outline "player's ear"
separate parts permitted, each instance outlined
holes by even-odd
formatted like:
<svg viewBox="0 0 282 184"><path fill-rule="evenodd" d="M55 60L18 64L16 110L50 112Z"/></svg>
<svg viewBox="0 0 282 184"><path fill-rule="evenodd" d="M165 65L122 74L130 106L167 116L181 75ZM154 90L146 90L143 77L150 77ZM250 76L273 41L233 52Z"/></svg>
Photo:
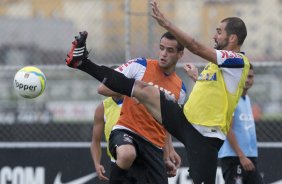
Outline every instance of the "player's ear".
<svg viewBox="0 0 282 184"><path fill-rule="evenodd" d="M236 43L238 43L238 38L236 34L231 34L229 37L229 42Z"/></svg>
<svg viewBox="0 0 282 184"><path fill-rule="evenodd" d="M183 49L182 51L178 51L178 59L182 58L184 54L184 53Z"/></svg>

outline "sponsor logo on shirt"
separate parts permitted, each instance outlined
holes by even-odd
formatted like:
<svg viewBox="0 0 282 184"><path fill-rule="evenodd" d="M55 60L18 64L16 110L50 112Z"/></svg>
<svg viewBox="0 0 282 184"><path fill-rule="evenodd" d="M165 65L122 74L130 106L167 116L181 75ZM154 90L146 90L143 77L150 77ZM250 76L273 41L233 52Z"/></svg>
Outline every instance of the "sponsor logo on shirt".
<svg viewBox="0 0 282 184"><path fill-rule="evenodd" d="M231 58L242 58L240 55L232 51L221 50L220 53L221 51L222 55L221 57L226 59Z"/></svg>
<svg viewBox="0 0 282 184"><path fill-rule="evenodd" d="M217 80L216 73L211 74L209 73L201 74L203 73L201 73L198 78L199 81L216 81Z"/></svg>
<svg viewBox="0 0 282 184"><path fill-rule="evenodd" d="M153 86L157 88L161 91L163 91L166 95L167 97L168 95L169 99L175 101L176 99L175 94L174 94L170 91L162 87L155 84L152 83L154 82L148 82L148 84Z"/></svg>

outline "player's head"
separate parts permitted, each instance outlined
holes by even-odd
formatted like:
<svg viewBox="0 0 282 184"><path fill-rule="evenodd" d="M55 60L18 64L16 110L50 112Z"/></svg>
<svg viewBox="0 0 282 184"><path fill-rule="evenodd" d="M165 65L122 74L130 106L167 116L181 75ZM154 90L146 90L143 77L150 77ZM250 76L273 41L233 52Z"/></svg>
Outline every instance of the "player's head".
<svg viewBox="0 0 282 184"><path fill-rule="evenodd" d="M165 32L161 37L160 41L161 43L162 38L166 38L170 40L173 40L177 42L177 50L180 51L184 51L184 46L179 42L177 40L174 35L169 32Z"/></svg>
<svg viewBox="0 0 282 184"><path fill-rule="evenodd" d="M165 70L169 72L173 70L174 71L175 66L178 60L183 56L184 50L184 46L176 40L176 38L169 32L165 32L161 37L159 47L159 66Z"/></svg>
<svg viewBox="0 0 282 184"><path fill-rule="evenodd" d="M215 48L219 50L231 48L238 46L240 47L243 43L247 35L247 30L245 24L240 18L236 17L229 17L222 20L219 25L216 29L216 33L214 37L215 43L216 43Z"/></svg>
<svg viewBox="0 0 282 184"><path fill-rule="evenodd" d="M245 83L244 90L245 94L247 91L247 90L251 88L254 82L254 69L252 64L250 62L250 67L247 78Z"/></svg>

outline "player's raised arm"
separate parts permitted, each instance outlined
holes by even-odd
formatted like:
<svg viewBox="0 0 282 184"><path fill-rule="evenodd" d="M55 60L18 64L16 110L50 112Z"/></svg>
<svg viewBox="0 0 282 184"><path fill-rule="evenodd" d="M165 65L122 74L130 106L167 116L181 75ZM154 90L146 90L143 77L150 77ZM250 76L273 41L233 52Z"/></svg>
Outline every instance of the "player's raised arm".
<svg viewBox="0 0 282 184"><path fill-rule="evenodd" d="M158 7L157 1L153 0L151 2L152 12L152 16L158 23L161 26L173 34L177 39L182 44L190 51L195 54L203 58L216 64L217 64L217 58L215 49L206 46L202 44L197 41L192 37L176 26L165 17Z"/></svg>

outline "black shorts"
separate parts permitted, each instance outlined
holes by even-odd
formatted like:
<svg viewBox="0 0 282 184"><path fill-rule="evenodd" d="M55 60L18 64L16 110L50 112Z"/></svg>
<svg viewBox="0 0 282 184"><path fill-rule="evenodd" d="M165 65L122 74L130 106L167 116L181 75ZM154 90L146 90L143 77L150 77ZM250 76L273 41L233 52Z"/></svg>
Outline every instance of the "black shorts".
<svg viewBox="0 0 282 184"><path fill-rule="evenodd" d="M253 157L248 157L253 163L255 166L255 171L244 171L243 167L241 165L238 157L226 157L221 159L221 162L223 177L226 183L231 184L241 183L248 184L263 184L263 181L261 176L257 168L257 159Z"/></svg>
<svg viewBox="0 0 282 184"><path fill-rule="evenodd" d="M138 164L133 164L131 168L129 169L126 177L122 183L125 184L148 184L148 182L146 178L146 169L144 165L145 164L140 163ZM111 162L111 171L114 166L116 164L113 162Z"/></svg>
<svg viewBox="0 0 282 184"><path fill-rule="evenodd" d="M203 182L207 184L215 183L216 172L217 168L217 162L218 152L223 143L223 141L217 138L213 138L205 137L196 130L192 125L186 118L183 112L183 108L179 106L179 104L166 98L165 94L162 91L160 94L160 99L162 119L162 123L167 131L177 139L184 144L185 148L186 148L189 165L189 174L195 184L200 184Z"/></svg>
<svg viewBox="0 0 282 184"><path fill-rule="evenodd" d="M134 162L132 167L141 168L139 167L144 167L146 168L142 171L145 172L146 178L146 182L151 184L166 184L168 183L168 179L166 174L166 170L163 159L163 151L155 146L154 145L138 135L134 133L127 130L121 129L116 129L111 132L109 140L109 147L110 151L114 158L116 158L116 147L123 145L131 144L135 147L137 154L137 156Z"/></svg>

